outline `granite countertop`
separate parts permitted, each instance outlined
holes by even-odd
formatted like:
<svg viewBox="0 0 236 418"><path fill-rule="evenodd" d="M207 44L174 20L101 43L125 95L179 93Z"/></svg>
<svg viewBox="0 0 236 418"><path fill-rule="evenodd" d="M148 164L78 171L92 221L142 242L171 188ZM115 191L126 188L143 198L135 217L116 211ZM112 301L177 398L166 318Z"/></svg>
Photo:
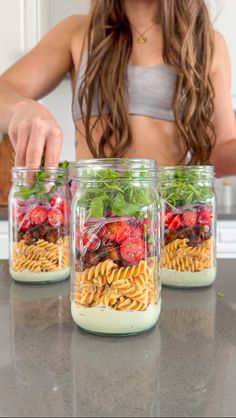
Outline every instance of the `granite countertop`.
<svg viewBox="0 0 236 418"><path fill-rule="evenodd" d="M33 286L16 284L9 278L7 262L0 262L0 416L43 416L112 417L205 416L236 417L235 387L236 375L236 285L235 277L236 260L219 260L218 277L214 288L187 291L168 289L163 289L163 307L158 326L148 333L141 336L125 338L112 338L98 337L83 333L73 322L70 315L69 292L69 281L52 285ZM224 297L217 296L218 291L224 292Z"/></svg>
<svg viewBox="0 0 236 418"><path fill-rule="evenodd" d="M218 216L218 220L231 220L236 221L236 206L232 206L228 208L223 206L218 206L217 210ZM3 220L8 220L8 212L7 207L2 207L4 206L0 207L0 221Z"/></svg>

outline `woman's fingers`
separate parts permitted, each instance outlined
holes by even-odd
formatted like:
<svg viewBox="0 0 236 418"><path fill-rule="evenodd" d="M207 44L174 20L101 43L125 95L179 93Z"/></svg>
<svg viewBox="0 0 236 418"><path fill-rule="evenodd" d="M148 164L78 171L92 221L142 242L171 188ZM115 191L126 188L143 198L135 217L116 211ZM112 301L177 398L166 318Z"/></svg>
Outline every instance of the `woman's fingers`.
<svg viewBox="0 0 236 418"><path fill-rule="evenodd" d="M56 126L51 129L50 133L47 138L46 145L45 163L45 167L57 167L60 159L60 155L62 147L63 140L63 136L62 131L59 127Z"/></svg>
<svg viewBox="0 0 236 418"><path fill-rule="evenodd" d="M9 126L9 136L16 152L16 166L25 166L33 168L37 168L41 166L42 162L42 157L45 151L45 161L44 163L46 167L57 167L59 162L63 138L62 132L56 121L46 108L36 102L27 100L20 103L15 108Z"/></svg>
<svg viewBox="0 0 236 418"><path fill-rule="evenodd" d="M40 167L43 154L45 146L47 135L47 129L45 125L39 121L35 121L33 124L31 129L29 141L26 154L26 166L29 167Z"/></svg>
<svg viewBox="0 0 236 418"><path fill-rule="evenodd" d="M30 135L30 125L28 121L22 121L19 125L17 134L15 152L16 150L15 164L16 166L21 167L25 166L26 160L26 153L29 139Z"/></svg>

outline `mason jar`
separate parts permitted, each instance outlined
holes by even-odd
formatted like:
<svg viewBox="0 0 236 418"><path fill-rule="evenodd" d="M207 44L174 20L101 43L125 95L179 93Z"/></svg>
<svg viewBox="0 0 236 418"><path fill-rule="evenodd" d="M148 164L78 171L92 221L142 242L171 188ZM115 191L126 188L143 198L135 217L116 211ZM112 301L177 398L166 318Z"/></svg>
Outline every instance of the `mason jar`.
<svg viewBox="0 0 236 418"><path fill-rule="evenodd" d="M70 215L71 196L68 184L68 178L67 169L61 167L58 168L40 169L16 167L12 169L12 188L9 197L10 244L10 273L13 279L19 282L36 283L58 282L67 279L70 274L70 256L69 249Z"/></svg>
<svg viewBox="0 0 236 418"><path fill-rule="evenodd" d="M161 281L163 285L185 288L198 287L203 287L212 285L216 278L216 200L214 188L214 172L211 166L183 166L178 167L164 167L160 169L160 192L162 199L162 235L161 256L160 260L161 268Z"/></svg>
<svg viewBox="0 0 236 418"><path fill-rule="evenodd" d="M86 331L97 334L112 335L130 335L144 332L152 328L159 318L161 306L161 289L159 273L159 235L158 215L160 211L157 187L157 171L155 162L148 160L103 159L81 161L76 165L77 176L76 180L77 188L73 201L72 216L72 275L71 304L72 316L77 325Z"/></svg>

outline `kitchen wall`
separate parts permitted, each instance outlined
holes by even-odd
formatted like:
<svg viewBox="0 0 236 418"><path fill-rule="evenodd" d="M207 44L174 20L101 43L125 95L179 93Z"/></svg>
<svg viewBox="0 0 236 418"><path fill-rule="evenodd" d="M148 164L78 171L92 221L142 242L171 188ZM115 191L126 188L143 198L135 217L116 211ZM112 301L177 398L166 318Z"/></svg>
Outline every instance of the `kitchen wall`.
<svg viewBox="0 0 236 418"><path fill-rule="evenodd" d="M70 85L70 81L66 78L61 84L56 91L49 95L43 102L52 112L60 123L63 129L64 135L64 144L62 152L62 158L70 161L75 159L74 134L74 126L71 114L71 103L72 97ZM85 14L89 11L90 0L48 0L49 6L48 23L49 27L53 27L67 16L74 14Z"/></svg>

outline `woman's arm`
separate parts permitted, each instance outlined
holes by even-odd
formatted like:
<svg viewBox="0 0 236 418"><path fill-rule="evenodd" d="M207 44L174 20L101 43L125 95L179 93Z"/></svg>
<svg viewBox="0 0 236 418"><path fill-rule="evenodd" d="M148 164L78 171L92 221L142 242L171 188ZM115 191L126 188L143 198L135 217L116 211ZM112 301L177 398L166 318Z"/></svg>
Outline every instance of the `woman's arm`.
<svg viewBox="0 0 236 418"><path fill-rule="evenodd" d="M215 90L215 108L213 121L216 133L216 144L213 150L211 158L211 163L214 165L217 177L220 177L232 175L236 175L236 122L230 95L231 85L231 64L226 44L222 35L217 32L215 34L215 56L213 64L213 82Z"/></svg>
<svg viewBox="0 0 236 418"><path fill-rule="evenodd" d="M73 16L68 18L54 28L50 33L45 36L33 50L21 59L0 77L0 131L8 133L15 149L16 153L16 165L38 166L40 165L42 154L46 149L46 166L54 166L58 164L62 143L62 132L57 122L47 109L36 101L46 95L56 87L68 72L73 70L73 61L71 51L71 44L73 36L78 30L80 26L80 16Z"/></svg>

